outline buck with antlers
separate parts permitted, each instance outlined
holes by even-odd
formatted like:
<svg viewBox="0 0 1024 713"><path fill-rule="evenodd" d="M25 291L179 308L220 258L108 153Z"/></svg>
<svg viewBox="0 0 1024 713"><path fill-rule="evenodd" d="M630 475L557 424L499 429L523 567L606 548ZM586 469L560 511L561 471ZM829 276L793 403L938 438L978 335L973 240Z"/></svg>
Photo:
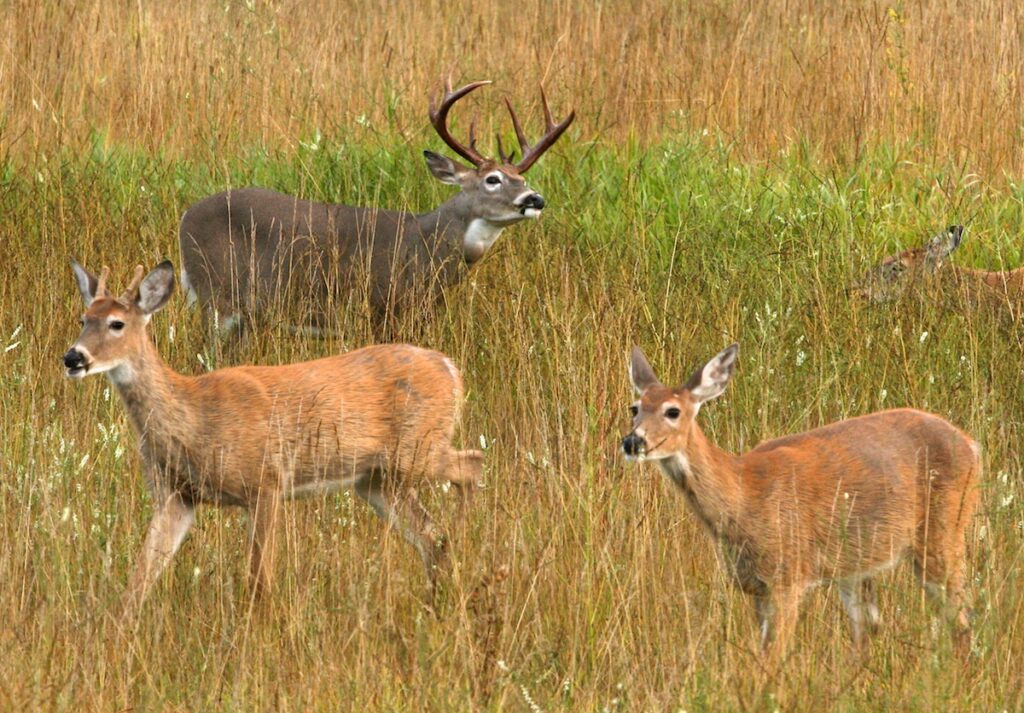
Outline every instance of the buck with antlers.
<svg viewBox="0 0 1024 713"><path fill-rule="evenodd" d="M946 264L948 256L962 244L964 228L960 225L953 225L933 237L922 246L888 256L878 265L865 273L858 290L861 297L877 302L885 302L897 298L910 288L933 283L945 289L950 289L974 302L983 301L1019 305L1024 301L1024 267L1006 271L987 271Z"/></svg>
<svg viewBox="0 0 1024 713"><path fill-rule="evenodd" d="M629 375L640 398L630 406L634 426L621 445L630 459L654 461L685 497L689 507L717 545L720 560L744 592L754 597L766 653L777 662L795 625L800 599L811 588L825 582L836 582L852 626L853 639L859 648L880 622L872 581L875 577L909 555L926 590L943 601L956 629L956 642L961 655L970 649L969 613L964 590L965 535L977 503L976 481L980 472L979 448L971 438L939 416L909 409L883 411L768 441L738 457L720 449L705 436L695 419L701 405L723 393L732 376L739 348L733 344L696 371L682 387L663 386L639 347L633 349Z"/></svg>
<svg viewBox="0 0 1024 713"><path fill-rule="evenodd" d="M448 114L457 101L490 81L477 81L453 91L449 81L438 105L429 107L429 118L437 134L472 168L430 151L424 151L428 167L439 181L462 188L460 193L427 214L310 202L262 188L234 189L202 200L189 208L182 217L179 234L182 263L182 282L191 299L217 314L221 330L230 332L243 326L245 317L261 313L269 304L301 304L311 327L321 326L332 304L340 303L346 294L365 293L377 322L397 310L434 301L442 287L456 283L470 266L483 256L505 228L524 219L539 217L546 204L542 196L526 184L524 174L562 135L574 119L574 111L556 125L541 92L547 132L534 144L529 144L510 102L506 101L523 156L515 163L499 146L499 160L486 157L478 151L472 126L468 145L455 139L448 129Z"/></svg>
<svg viewBox="0 0 1024 713"><path fill-rule="evenodd" d="M121 396L139 441L146 481L154 503L154 514L125 599L126 616L132 616L193 525L195 507L201 503L242 506L251 511L251 570L257 595L270 591L282 501L350 487L419 551L433 590L438 567L444 565L445 541L416 496L416 488L430 482L448 482L469 487L479 478L482 462L480 451L456 451L451 444L463 397L460 373L445 355L406 345L380 345L310 362L279 366L226 368L195 377L178 374L164 363L145 331L152 314L166 305L174 286L173 267L164 261L145 277L140 265L127 291L115 298L106 288L108 269L104 267L98 280L75 262L72 266L86 307L78 339L62 358L68 377L79 378L104 372Z"/></svg>

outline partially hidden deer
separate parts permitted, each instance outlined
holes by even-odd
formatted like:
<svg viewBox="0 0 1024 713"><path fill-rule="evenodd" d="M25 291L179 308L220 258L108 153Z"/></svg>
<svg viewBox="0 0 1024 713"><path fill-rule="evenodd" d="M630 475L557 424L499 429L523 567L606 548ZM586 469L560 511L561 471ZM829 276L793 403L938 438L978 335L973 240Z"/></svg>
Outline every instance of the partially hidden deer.
<svg viewBox="0 0 1024 713"><path fill-rule="evenodd" d="M859 287L859 295L874 302L886 302L899 297L908 290L934 286L950 290L974 302L1000 303L1011 306L1024 306L1024 267L1005 271L989 271L959 266L948 262L948 256L962 244L964 229L962 225L952 225L927 241L924 245L889 256L865 274Z"/></svg>
<svg viewBox="0 0 1024 713"><path fill-rule="evenodd" d="M175 284L173 266L166 260L145 276L140 265L126 291L116 298L107 288L108 269L104 267L98 279L75 262L72 267L85 305L80 336L62 358L67 376L76 379L103 373L121 396L138 439L146 485L153 500L154 513L125 596L125 617L132 617L189 532L197 505L242 506L251 514L251 575L257 597L272 591L276 543L284 501L350 488L416 548L427 572L431 594L445 562L445 537L417 498L416 490L430 483L452 483L469 489L481 475L482 452L454 449L451 445L461 406L463 385L459 371L444 354L407 345L380 345L303 363L225 368L197 376L181 375L165 364L145 330L150 318L168 302Z"/></svg>
<svg viewBox="0 0 1024 713"><path fill-rule="evenodd" d="M654 461L684 497L692 513L715 543L719 561L742 591L752 596L760 625L762 650L770 661L779 662L794 629L801 599L808 590L824 583L835 583L849 617L855 647L860 651L880 623L873 582L877 576L908 557L927 592L943 602L954 629L954 640L959 652L970 651L970 623L964 569L966 532L975 510L980 463L978 446L969 436L939 416L907 408L882 411L768 441L737 457L709 441L695 419L702 405L723 393L734 372L739 347L734 343L697 370L681 387L662 385L639 347L632 350L629 376L639 397L630 407L633 428L621 443L628 459Z"/></svg>
<svg viewBox="0 0 1024 713"><path fill-rule="evenodd" d="M298 326L319 332L331 311L352 298L366 295L377 332L381 335L390 315L435 303L442 288L455 284L490 249L504 229L523 220L539 218L547 202L525 182L524 175L563 134L576 116L573 112L556 124L541 91L546 133L530 145L510 101L505 98L522 154L517 162L498 144L498 159L485 156L477 148L472 125L468 144L455 139L448 127L448 115L454 104L489 81L473 82L453 91L449 80L442 98L427 111L432 125L442 140L471 166L427 150L423 152L430 172L443 183L461 188L460 192L431 212L420 214L406 211L313 202L262 188L234 189L205 198L188 208L182 217L179 232L182 283L191 303L198 301L223 334L238 334L250 318L261 314L271 305L300 305L306 323Z"/></svg>

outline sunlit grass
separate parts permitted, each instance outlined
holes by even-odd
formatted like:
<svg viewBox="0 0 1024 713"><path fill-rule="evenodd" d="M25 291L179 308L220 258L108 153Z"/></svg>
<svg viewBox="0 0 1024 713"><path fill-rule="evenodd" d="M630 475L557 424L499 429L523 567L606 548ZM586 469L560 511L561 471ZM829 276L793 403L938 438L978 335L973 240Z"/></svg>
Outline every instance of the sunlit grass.
<svg viewBox="0 0 1024 713"><path fill-rule="evenodd" d="M1021 265L1020 125L1018 8L992 2L915 8L747 5L521 3L487 9L457 3L325 4L307 8L231 2L195 6L32 3L0 9L0 97L0 459L0 709L565 710L1016 710L1021 704L1020 658L1024 653L1021 324L1010 316L924 293L884 307L861 304L845 290L870 264L957 221L968 226L955 262L984 269ZM253 610L246 583L245 520L237 511L207 508L145 608L136 634L118 639L112 621L151 508L141 477L135 439L120 403L102 378L68 383L58 361L75 336L81 304L67 260L112 267L121 286L135 264L177 259L176 222L189 203L226 187L257 184L315 199L429 210L451 193L426 172L420 150L442 147L425 123L425 92L457 58L460 77L499 80L476 98L483 126L509 131L498 97L509 92L536 127L537 80L543 79L555 113L575 105L581 118L528 176L550 205L541 222L512 227L431 319L408 318L399 327L400 338L447 352L462 367L468 391L461 444L486 447L485 485L460 520L453 497L429 492L427 505L452 532L454 568L439 618L427 613L420 561L366 507L346 494L290 506L274 602ZM628 467L617 453L631 397L626 372L628 347L640 343L660 375L680 379L732 340L741 343L740 369L727 394L699 414L706 432L726 449L743 450L766 438L895 405L938 412L971 433L983 446L982 499L968 551L977 640L968 666L956 664L944 628L905 568L881 581L882 632L864 661L853 658L837 593L827 587L809 596L789 664L778 678L756 683L755 620L746 599L728 586L684 501L649 467ZM372 338L359 303L336 314L340 338L304 341L271 324L228 360L274 365L362 346ZM199 318L178 294L149 328L167 362L196 374L213 358Z"/></svg>

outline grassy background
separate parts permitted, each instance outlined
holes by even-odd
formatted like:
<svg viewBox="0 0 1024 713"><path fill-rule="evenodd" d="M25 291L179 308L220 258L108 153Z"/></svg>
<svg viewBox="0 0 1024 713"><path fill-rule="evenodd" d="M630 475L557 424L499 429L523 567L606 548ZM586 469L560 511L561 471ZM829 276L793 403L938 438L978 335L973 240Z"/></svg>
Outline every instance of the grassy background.
<svg viewBox="0 0 1024 713"><path fill-rule="evenodd" d="M1022 704L1024 638L1021 323L1009 310L979 310L927 293L881 309L851 300L843 288L876 259L958 220L969 225L958 263L989 268L1021 265L1021 9L983 0L967 10L939 1L920 9L877 3L600 4L526 1L513 8L439 2L272 4L6 4L0 11L0 265L0 554L0 708L653 710L1016 709ZM453 529L455 572L443 615L435 620L422 608L425 587L417 558L362 505L346 495L291 506L273 613L249 610L242 516L231 510L206 509L128 641L111 638L111 619L150 511L124 410L103 379L67 383L57 361L76 335L80 301L66 261L111 265L121 286L135 263L177 258L176 222L188 203L227 186L259 184L323 200L429 209L450 193L423 169L421 148L441 148L425 122L424 94L456 59L464 78L493 77L537 123L537 81L543 79L556 114L577 107L578 123L529 176L550 203L542 222L510 229L434 320L403 324L403 338L446 351L462 366L469 391L462 442L487 444L486 487L460 522L450 497L432 493L428 507ZM712 549L679 499L650 467L627 468L616 449L628 420L627 348L640 342L665 380L678 379L733 339L742 342L740 371L726 396L700 413L705 430L727 449L743 450L765 438L890 406L915 406L941 413L970 432L984 448L983 494L968 553L978 635L970 664L956 665L944 630L905 569L883 580L880 603L887 625L863 662L849 656L845 617L831 588L809 595L791 661L780 677L756 686L753 614L716 569ZM263 364L300 360L360 346L370 335L354 308L337 315L344 339L309 342L275 330L257 334L239 358ZM179 371L199 372L205 346L198 317L179 296L151 325L163 355ZM483 121L509 134L495 88L473 96Z"/></svg>

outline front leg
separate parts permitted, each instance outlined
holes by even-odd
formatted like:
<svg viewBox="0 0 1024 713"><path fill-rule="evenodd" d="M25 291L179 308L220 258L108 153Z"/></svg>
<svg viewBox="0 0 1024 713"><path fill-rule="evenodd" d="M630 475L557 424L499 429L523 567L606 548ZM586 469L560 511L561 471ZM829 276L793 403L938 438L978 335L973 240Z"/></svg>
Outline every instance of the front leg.
<svg viewBox="0 0 1024 713"><path fill-rule="evenodd" d="M251 520L252 524L251 535L250 570L254 598L261 599L268 597L272 593L274 568L276 556L277 540L282 507L282 497L276 489L264 488L258 493L256 502L251 511Z"/></svg>
<svg viewBox="0 0 1024 713"><path fill-rule="evenodd" d="M194 522L194 506L185 500L180 493L173 492L157 503L157 509L151 520L142 550L138 556L136 566L124 597L122 612L122 621L130 621L134 620L143 601L151 588L173 557Z"/></svg>

